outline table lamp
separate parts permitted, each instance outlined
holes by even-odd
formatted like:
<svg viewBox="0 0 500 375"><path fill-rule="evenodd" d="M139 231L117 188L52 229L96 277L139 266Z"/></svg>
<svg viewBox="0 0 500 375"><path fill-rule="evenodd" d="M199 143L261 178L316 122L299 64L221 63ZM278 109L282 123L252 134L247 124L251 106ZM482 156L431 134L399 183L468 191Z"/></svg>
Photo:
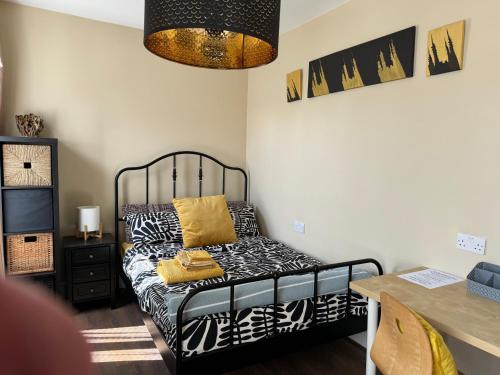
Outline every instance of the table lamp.
<svg viewBox="0 0 500 375"><path fill-rule="evenodd" d="M98 238L102 238L103 226L100 219L100 206L81 206L77 207L78 213L78 222L77 237L83 237L85 241L89 238L94 237Z"/></svg>

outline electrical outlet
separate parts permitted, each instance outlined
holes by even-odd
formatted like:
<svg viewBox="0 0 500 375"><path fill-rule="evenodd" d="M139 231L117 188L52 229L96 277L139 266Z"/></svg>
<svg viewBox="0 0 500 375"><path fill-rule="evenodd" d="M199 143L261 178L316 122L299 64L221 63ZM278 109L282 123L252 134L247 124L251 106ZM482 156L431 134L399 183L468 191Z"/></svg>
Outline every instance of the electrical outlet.
<svg viewBox="0 0 500 375"><path fill-rule="evenodd" d="M295 220L294 223L293 227L295 232L300 233L305 233L305 224L302 222Z"/></svg>
<svg viewBox="0 0 500 375"><path fill-rule="evenodd" d="M471 252L475 254L481 255L485 255L486 240L485 238L477 237L472 235L459 233L458 232L456 244L457 248L462 250Z"/></svg>

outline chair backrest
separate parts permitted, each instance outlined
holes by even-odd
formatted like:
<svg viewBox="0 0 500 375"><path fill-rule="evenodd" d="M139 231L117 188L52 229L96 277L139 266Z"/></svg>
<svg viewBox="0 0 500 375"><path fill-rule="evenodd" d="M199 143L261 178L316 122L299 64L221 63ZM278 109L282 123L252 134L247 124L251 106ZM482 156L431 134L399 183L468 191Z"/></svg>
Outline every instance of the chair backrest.
<svg viewBox="0 0 500 375"><path fill-rule="evenodd" d="M371 357L379 370L385 375L431 375L433 367L431 346L425 330L411 310L393 297L383 291L380 296L382 311L380 323L371 352Z"/></svg>

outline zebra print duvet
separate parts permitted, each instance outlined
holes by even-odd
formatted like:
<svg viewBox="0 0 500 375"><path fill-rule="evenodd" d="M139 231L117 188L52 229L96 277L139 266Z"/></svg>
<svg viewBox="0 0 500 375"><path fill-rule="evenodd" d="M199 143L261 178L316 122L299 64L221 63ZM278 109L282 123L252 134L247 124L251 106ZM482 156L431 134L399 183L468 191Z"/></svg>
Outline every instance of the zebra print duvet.
<svg viewBox="0 0 500 375"><path fill-rule="evenodd" d="M126 253L123 260L123 267L137 296L141 309L150 315L164 335L171 350L175 352L176 344L176 326L169 320L169 313L165 297L169 294L175 293L184 294L201 285L216 283L223 281L270 274L270 273L301 269L320 264L316 259L296 251L279 242L260 236L241 238L237 244L205 247L226 272L223 277L194 282L166 285L156 273L156 265L160 260L174 257L180 248L179 244L152 245L139 249L133 248ZM230 342L229 321L229 312L199 316L183 323L183 356L188 357L229 346ZM257 341L271 335L273 328L274 305L269 305L243 309L236 312L233 344L239 344ZM312 324L313 308L313 297L302 300L278 304L278 333L306 330ZM347 293L318 296L318 323L332 322L346 317ZM351 314L361 316L366 315L366 300L359 295L353 293L350 306Z"/></svg>

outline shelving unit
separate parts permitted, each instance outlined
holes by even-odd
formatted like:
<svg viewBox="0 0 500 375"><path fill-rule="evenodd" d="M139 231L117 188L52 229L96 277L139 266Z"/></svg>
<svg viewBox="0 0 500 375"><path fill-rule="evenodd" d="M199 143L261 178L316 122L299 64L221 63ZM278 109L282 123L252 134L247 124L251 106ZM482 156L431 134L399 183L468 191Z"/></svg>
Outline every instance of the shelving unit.
<svg viewBox="0 0 500 375"><path fill-rule="evenodd" d="M1 222L0 229L2 234L1 238L0 267L6 277L21 278L28 278L45 285L50 289L63 295L65 290L64 279L64 266L59 227L58 151L58 139L29 137L0 137L0 198ZM25 146L41 146L50 147L50 184L42 185L35 184L15 186L11 183L6 187L5 172L9 161L5 162L4 145L18 145L22 151ZM23 273L17 274L9 271L7 241L10 236L25 235L25 242L37 241L35 234L52 234L52 252L53 270L47 271ZM34 169L36 164L30 160L20 162L26 170ZM25 158L35 157L30 155Z"/></svg>

